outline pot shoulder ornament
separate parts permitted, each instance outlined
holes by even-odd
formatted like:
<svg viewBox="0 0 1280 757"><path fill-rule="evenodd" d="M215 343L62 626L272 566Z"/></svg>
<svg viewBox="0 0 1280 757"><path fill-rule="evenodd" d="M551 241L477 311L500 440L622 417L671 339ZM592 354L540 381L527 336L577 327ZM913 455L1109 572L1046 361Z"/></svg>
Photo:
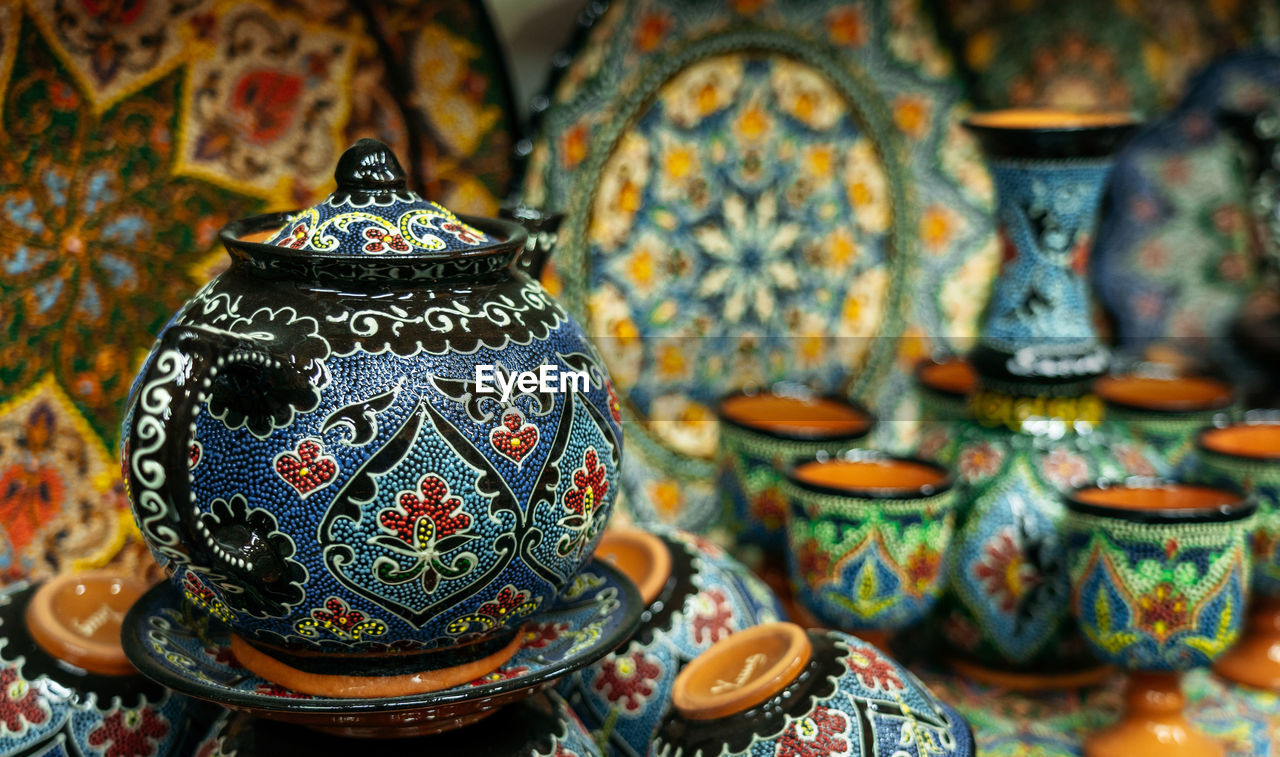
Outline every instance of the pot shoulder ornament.
<svg viewBox="0 0 1280 757"><path fill-rule="evenodd" d="M457 216L405 189L404 171L384 144L361 139L338 162L336 192L311 210L238 220L220 232L233 265L196 294L165 328L134 385L123 430L123 460L134 516L155 555L190 601L226 623L247 642L274 654L315 651L370 652L445 650L451 664L509 647L521 621L552 602L592 552L613 505L622 442L617 404L603 363L578 326L539 284L510 265L526 244L526 231L512 222Z"/></svg>

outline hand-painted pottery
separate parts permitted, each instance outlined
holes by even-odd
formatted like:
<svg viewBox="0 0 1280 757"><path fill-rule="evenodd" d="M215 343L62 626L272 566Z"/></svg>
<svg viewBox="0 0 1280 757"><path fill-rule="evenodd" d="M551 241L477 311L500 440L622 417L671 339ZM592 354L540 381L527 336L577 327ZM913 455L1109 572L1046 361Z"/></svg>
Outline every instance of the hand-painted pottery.
<svg viewBox="0 0 1280 757"><path fill-rule="evenodd" d="M314 209L237 221L220 232L234 263L189 301L166 328L135 383L123 433L123 457L134 513L143 535L180 590L201 609L236 630L242 662L257 670L308 667L316 651L353 655L331 694L348 690L353 679L377 679L382 654L395 653L398 671L416 654L422 677L382 696L462 683L498 667L517 650L519 625L554 602L595 546L615 499L622 435L608 375L578 326L536 283L510 265L526 244L527 233L515 223L457 216L405 189L399 162L381 143L363 139L344 154L336 169L337 191ZM245 234L275 231L267 243L244 241ZM481 367L497 379L486 388Z"/></svg>
<svg viewBox="0 0 1280 757"><path fill-rule="evenodd" d="M662 726L651 753L656 757L704 757L742 755L781 757L831 755L920 757L948 755L971 757L975 745L967 723L949 706L941 702L910 673L869 643L836 631L804 630L789 622L758 626L732 635L690 663L678 676L673 693L674 712Z"/></svg>
<svg viewBox="0 0 1280 757"><path fill-rule="evenodd" d="M214 723L193 754L197 757L252 757L256 755L304 754L310 757L349 757L373 749L385 755L461 755L483 750L483 754L498 757L599 757L601 750L564 700L551 690L503 707L480 723L433 735L414 738L382 738L371 742L290 724L254 718L246 714L226 712Z"/></svg>
<svg viewBox="0 0 1280 757"><path fill-rule="evenodd" d="M794 458L811 456L820 451L837 451L865 445L875 420L867 410L850 401L813 395L805 390L776 388L771 391L734 393L722 399L717 407L720 423L720 482L724 522L739 541L758 544L779 554L785 549L787 504L780 490L782 479L781 469Z"/></svg>
<svg viewBox="0 0 1280 757"><path fill-rule="evenodd" d="M781 0L698 4L678 0L613 0L589 5L594 21L545 98L525 178L523 200L540 207L564 208L566 218L551 276L563 285L566 308L582 317L617 382L622 406L631 419L623 483L634 517L701 531L721 515L715 480L715 403L729 391L791 380L856 399L890 418L909 396L910 369L938 341L973 336L997 255L990 214L991 183L970 137L957 124L965 108L961 86L919 0ZM914 416L876 428L877 435L907 437L915 427Z"/></svg>
<svg viewBox="0 0 1280 757"><path fill-rule="evenodd" d="M764 583L717 546L698 536L658 526L652 532L631 528L609 528L597 549L596 557L613 563L640 587L646 608L642 625L623 645L590 667L572 674L558 687L602 745L607 744L610 754L631 757L646 755L656 729L669 710L672 683L682 666L728 635L758 624L778 621L786 617L773 594Z"/></svg>
<svg viewBox="0 0 1280 757"><path fill-rule="evenodd" d="M969 357L978 375L978 386L970 401L972 419L959 422L937 458L955 469L960 481L958 523L948 568L950 593L944 598L941 628L957 666L971 674L1012 673L1026 677L1022 684L1002 674L1006 685L1069 685L1096 679L1100 673L1076 632L1067 604L1069 587L1059 526L1064 515L1061 494L1094 479L1163 474L1165 465L1122 427L1100 429L1102 404L1089 390L1091 382L1107 370L1110 357L1093 327L1086 272L1098 202L1113 151L1134 126L1127 115L1021 110L978 115L968 122L986 150L997 188L999 226L1004 259L978 343Z"/></svg>
<svg viewBox="0 0 1280 757"><path fill-rule="evenodd" d="M922 456L932 457L947 447L951 433L957 421L968 418L968 401L977 386L977 376L971 364L963 357L948 357L940 359L928 359L918 364L915 371L915 387L919 400L920 429L917 450Z"/></svg>
<svg viewBox="0 0 1280 757"><path fill-rule="evenodd" d="M1193 449L1196 433L1204 426L1216 419L1229 417L1235 409L1235 395L1230 384L1213 378L1194 376L1146 375L1139 373L1105 376L1094 382L1094 393L1104 402L1106 423L1127 426L1175 471Z"/></svg>
<svg viewBox="0 0 1280 757"><path fill-rule="evenodd" d="M1181 671L1210 665L1238 639L1243 623L1251 570L1249 541L1257 507L1241 491L1152 480L1133 479L1122 485L1103 484L1079 488L1065 499L1069 512L1064 528L1072 589L1071 606L1094 653L1132 673L1126 698L1128 710L1120 723L1087 739L1085 753L1102 757L1132 757L1136 755L1223 755L1223 745L1194 731L1185 719L1179 680Z"/></svg>
<svg viewBox="0 0 1280 757"><path fill-rule="evenodd" d="M233 218L313 204L331 192L332 165L347 144L363 136L378 137L414 160L412 182L460 213L492 214L515 172L510 151L518 121L503 60L483 3L446 0L149 0L126 7L94 2L6 2L0 4L0 222L4 232L0 285L5 330L0 336L0 571L0 582L47 579L63 571L99 568L146 571L114 453L130 380L168 318L226 262L215 232Z"/></svg>
<svg viewBox="0 0 1280 757"><path fill-rule="evenodd" d="M1245 638L1222 658L1217 667L1218 672L1233 680L1253 686L1280 691L1280 423L1244 423L1203 430L1197 438L1196 466L1188 476L1211 485L1229 484L1242 487L1254 497L1259 509L1257 526L1253 538L1253 577L1254 603Z"/></svg>
<svg viewBox="0 0 1280 757"><path fill-rule="evenodd" d="M0 592L0 753L7 757L83 755L87 757L186 757L199 733L189 733L198 705L140 676L126 658L119 641L121 622L128 607L147 588L134 578L103 572L64 575L38 586L18 583Z"/></svg>
<svg viewBox="0 0 1280 757"><path fill-rule="evenodd" d="M934 607L944 588L946 554L954 531L955 492L951 475L936 463L864 450L833 457L825 455L796 462L788 471L782 489L790 508L788 523L788 561L793 589L801 605L824 623L856 634L886 649L887 634L919 621Z"/></svg>
<svg viewBox="0 0 1280 757"><path fill-rule="evenodd" d="M245 668L233 648L233 634L224 624L192 606L173 586L165 582L150 591L128 612L123 629L123 643L130 660L147 676L179 692L262 718L308 726L343 736L384 738L417 736L457 728L492 714L497 708L535 694L613 650L639 627L643 605L636 587L614 568L598 561L589 562L553 604L522 630L518 653L497 670L449 689L390 698L342 698L312 695L270 681ZM328 664L339 667L350 664L348 657Z"/></svg>

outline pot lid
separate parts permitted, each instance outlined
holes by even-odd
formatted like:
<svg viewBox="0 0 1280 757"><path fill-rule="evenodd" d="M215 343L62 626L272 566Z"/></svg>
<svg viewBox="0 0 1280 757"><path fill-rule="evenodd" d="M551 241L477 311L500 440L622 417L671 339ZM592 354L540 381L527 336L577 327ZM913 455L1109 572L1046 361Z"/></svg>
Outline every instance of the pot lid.
<svg viewBox="0 0 1280 757"><path fill-rule="evenodd" d="M339 159L335 170L336 190L319 204L294 214L266 243L305 252L344 255L384 256L445 254L457 252L473 252L495 245L500 241L463 222L451 211L407 189L405 173L391 149L378 140L365 138L348 148Z"/></svg>

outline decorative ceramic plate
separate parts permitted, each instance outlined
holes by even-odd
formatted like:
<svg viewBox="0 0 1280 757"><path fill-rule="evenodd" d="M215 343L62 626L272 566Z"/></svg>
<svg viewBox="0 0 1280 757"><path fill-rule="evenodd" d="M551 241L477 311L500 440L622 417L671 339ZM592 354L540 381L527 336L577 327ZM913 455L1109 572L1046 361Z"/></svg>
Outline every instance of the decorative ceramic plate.
<svg viewBox="0 0 1280 757"><path fill-rule="evenodd" d="M851 3L802 0L740 0L731 3L619 0L599 16L548 98L523 188L525 202L567 212L548 285L581 319L606 359L630 419L623 487L635 516L703 529L718 513L711 466L718 435L711 406L728 391L790 379L858 396L884 418L895 418L909 382L907 369L930 345L973 334L996 259L990 216L991 182L958 117L962 99L948 60L915 0ZM884 441L893 441L909 424L884 423Z"/></svg>
<svg viewBox="0 0 1280 757"><path fill-rule="evenodd" d="M497 707L539 691L569 673L598 660L631 635L639 625L643 603L635 587L613 567L593 559L549 610L525 626L523 647L503 667L469 684L431 693L384 699L362 699L313 697L294 692L259 677L241 666L230 651L230 634L223 625L190 608L175 588L167 582L152 588L127 614L122 633L126 654L144 675L175 691L263 717L360 735L401 726L419 733L431 731L430 722L462 723Z"/></svg>

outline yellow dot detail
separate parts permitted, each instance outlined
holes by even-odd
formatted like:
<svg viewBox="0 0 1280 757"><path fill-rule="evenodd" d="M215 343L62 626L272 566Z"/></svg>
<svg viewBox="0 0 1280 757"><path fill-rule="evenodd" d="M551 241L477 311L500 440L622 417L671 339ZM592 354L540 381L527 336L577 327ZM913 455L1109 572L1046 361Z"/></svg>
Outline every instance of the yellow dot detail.
<svg viewBox="0 0 1280 757"><path fill-rule="evenodd" d="M521 447L522 440L518 438L512 438L509 443L511 447Z"/></svg>
<svg viewBox="0 0 1280 757"><path fill-rule="evenodd" d="M299 471L299 476L307 476L310 472L310 468L303 466Z"/></svg>

